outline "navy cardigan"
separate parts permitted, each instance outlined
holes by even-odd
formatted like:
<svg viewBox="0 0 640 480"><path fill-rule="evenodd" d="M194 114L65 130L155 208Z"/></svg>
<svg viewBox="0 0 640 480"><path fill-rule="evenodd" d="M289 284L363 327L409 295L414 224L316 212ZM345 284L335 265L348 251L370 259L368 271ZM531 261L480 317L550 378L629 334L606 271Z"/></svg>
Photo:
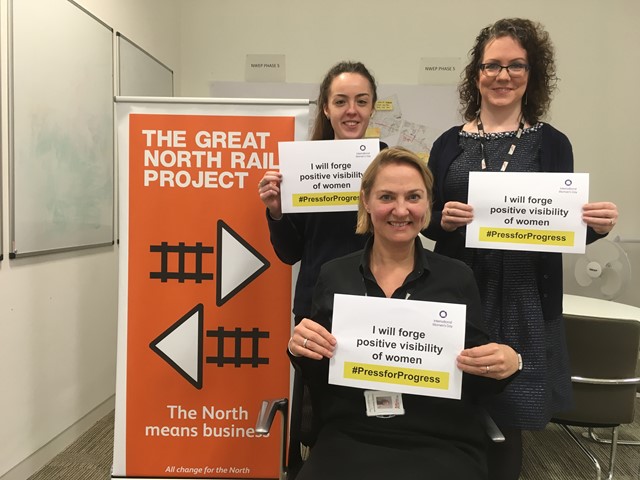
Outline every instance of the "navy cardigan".
<svg viewBox="0 0 640 480"><path fill-rule="evenodd" d="M443 206L449 200L444 195L444 183L450 165L462 152L459 142L459 136L462 126L455 126L444 133L434 142L429 159L429 167L434 176L433 208L430 224L423 233L429 238L436 241L435 251L453 258L461 259L465 241L461 228L449 233L442 229L441 222ZM558 253L542 253L537 278L537 283L541 298L544 318L555 318L562 314L563 279L562 254ZM540 153L541 172L573 172L573 156L571 143L563 133L548 124L544 124L541 130L542 134ZM597 234L590 226L587 230L587 245L607 234Z"/></svg>

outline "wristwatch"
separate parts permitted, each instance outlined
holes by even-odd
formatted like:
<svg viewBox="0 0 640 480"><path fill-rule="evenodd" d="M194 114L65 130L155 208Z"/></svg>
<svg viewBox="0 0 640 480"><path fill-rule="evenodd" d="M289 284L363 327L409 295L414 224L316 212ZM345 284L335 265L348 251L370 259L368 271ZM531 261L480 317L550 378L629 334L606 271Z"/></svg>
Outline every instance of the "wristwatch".
<svg viewBox="0 0 640 480"><path fill-rule="evenodd" d="M523 368L523 360L521 354L517 353L518 365L518 369L520 372Z"/></svg>

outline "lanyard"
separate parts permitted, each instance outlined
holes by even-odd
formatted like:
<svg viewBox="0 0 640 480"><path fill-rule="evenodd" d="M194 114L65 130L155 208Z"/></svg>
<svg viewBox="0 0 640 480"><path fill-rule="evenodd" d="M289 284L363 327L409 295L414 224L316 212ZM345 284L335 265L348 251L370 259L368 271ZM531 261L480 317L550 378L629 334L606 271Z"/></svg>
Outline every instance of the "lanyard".
<svg viewBox="0 0 640 480"><path fill-rule="evenodd" d="M524 118L521 116L517 132L516 133L514 141L509 149L508 154L508 158L503 161L500 171L504 172L506 170L509 163L509 160L515 151L517 142L520 138L523 132L524 126ZM481 164L482 170L486 170L485 150L484 145L485 134L483 126L479 115L478 113L477 120L477 126L481 144L482 159Z"/></svg>

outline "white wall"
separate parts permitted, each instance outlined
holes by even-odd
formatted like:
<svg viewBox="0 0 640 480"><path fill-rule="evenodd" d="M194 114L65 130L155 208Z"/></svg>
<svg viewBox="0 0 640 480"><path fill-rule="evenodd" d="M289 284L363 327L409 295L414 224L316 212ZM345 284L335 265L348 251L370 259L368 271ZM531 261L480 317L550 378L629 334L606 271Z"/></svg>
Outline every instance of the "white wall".
<svg viewBox="0 0 640 480"><path fill-rule="evenodd" d="M117 246L9 260L9 183L7 85L7 0L0 0L1 118L3 260L0 264L0 446L0 476L3 480L24 479L112 408L115 385L115 360L117 309ZM179 19L177 3L172 0L109 0L80 0L80 4L114 29L118 30L167 65L177 65L179 50Z"/></svg>
<svg viewBox="0 0 640 480"><path fill-rule="evenodd" d="M420 57L465 56L480 28L502 16L522 16L544 22L556 44L560 82L550 121L572 139L576 157L576 170L592 173L591 199L610 199L619 205L622 217L612 234L640 238L640 188L636 187L640 162L635 135L640 98L635 89L640 75L640 28L640 3L635 0L539 0L535 2L512 0L439 2L420 0L398 0L394 2L267 0L78 0L81 5L175 70L175 94L185 96L208 96L210 81L244 81L245 54L261 53L286 54L288 82L318 82L329 66L341 59L359 59L369 66L382 84L416 84ZM29 457L66 430L78 424L88 413L110 401L114 392L117 270L117 246L15 260L8 260L8 193L6 23L7 0L0 0L2 164L4 259L0 264L0 445L0 476L3 480L24 479ZM630 293L639 291L638 274L622 301L640 307L640 299ZM636 269L640 271L640 243L625 245Z"/></svg>
<svg viewBox="0 0 640 480"><path fill-rule="evenodd" d="M465 59L480 29L499 18L517 16L538 20L546 26L556 46L559 86L548 120L569 136L574 148L575 170L591 173L590 200L611 200L619 206L621 218L609 238L617 236L640 238L640 189L637 185L640 174L640 156L636 138L640 100L636 86L640 77L640 3L636 0L540 0L533 2L514 0L494 0L488 3L469 0L453 1L397 0L393 2L268 0L185 0L181 2L182 14L181 59L181 96L208 96L210 81L244 81L245 54L286 54L287 82L319 82L330 65L342 59L358 59L372 69L380 84L417 84L419 58L424 57L461 57ZM624 244L636 272L635 279L618 301L640 306L640 273L640 244ZM567 292L579 294L570 269L576 257L567 258Z"/></svg>

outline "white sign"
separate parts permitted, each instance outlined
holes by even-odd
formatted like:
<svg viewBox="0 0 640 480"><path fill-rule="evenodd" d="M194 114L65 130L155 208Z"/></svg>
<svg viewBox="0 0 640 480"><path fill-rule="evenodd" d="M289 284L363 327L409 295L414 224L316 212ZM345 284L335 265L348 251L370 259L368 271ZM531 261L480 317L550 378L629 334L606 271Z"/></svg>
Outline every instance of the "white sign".
<svg viewBox="0 0 640 480"><path fill-rule="evenodd" d="M586 241L586 226L582 221L582 206L588 202L589 178L588 173L535 173L513 172L470 172L468 202L474 208L474 219L466 228L466 247L572 253L584 253Z"/></svg>
<svg viewBox="0 0 640 480"><path fill-rule="evenodd" d="M245 78L247 82L286 82L286 77L285 62L286 58L285 55L274 55L252 54L246 54Z"/></svg>
<svg viewBox="0 0 640 480"><path fill-rule="evenodd" d="M466 316L466 305L375 297L335 294L332 331L338 342L329 366L329 383L360 388L455 399L459 399L461 394L462 372L456 367L456 358L464 347Z"/></svg>
<svg viewBox="0 0 640 480"><path fill-rule="evenodd" d="M279 164L282 175L281 194L283 213L302 213L326 211L350 211L357 210L362 174L372 160L379 152L379 139L357 139L354 140L300 141L279 143Z"/></svg>
<svg viewBox="0 0 640 480"><path fill-rule="evenodd" d="M461 65L461 59L458 57L422 57L420 61L418 80L418 84L439 85L457 85L460 79Z"/></svg>

